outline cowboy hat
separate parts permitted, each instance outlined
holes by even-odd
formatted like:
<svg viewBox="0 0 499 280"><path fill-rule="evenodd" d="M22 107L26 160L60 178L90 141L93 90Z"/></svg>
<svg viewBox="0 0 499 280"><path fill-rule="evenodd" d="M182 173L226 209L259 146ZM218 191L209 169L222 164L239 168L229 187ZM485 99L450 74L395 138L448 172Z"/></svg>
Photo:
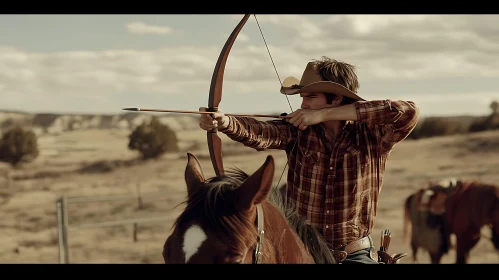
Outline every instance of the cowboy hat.
<svg viewBox="0 0 499 280"><path fill-rule="evenodd" d="M348 97L357 100L365 101L365 100L352 91L348 89L340 84L334 82L328 81L324 81L319 74L316 68L316 64L313 62L309 62L306 67L304 71L300 80L294 77L289 77L284 80L280 91L282 94L291 95L306 92L324 92L336 94Z"/></svg>

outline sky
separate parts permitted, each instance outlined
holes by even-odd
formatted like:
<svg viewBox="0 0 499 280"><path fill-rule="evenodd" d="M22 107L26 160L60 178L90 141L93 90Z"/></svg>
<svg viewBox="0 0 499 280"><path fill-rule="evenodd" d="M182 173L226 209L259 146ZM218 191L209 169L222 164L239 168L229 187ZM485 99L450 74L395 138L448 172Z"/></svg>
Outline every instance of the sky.
<svg viewBox="0 0 499 280"><path fill-rule="evenodd" d="M286 97L279 92L281 82L289 75L300 79L307 62L326 56L355 65L360 83L359 95L368 100L389 99L412 100L418 105L422 116L486 115L490 113L489 103L499 99L499 15L415 15L352 15L344 14L306 15L264 14L251 16L236 39L226 64L220 110L227 113L247 113L292 112L300 107L301 99L298 95ZM35 113L117 114L123 112L121 108L132 107L198 111L199 107L206 107L212 75L219 55L228 37L243 15L218 14L172 15L4 15L0 16L0 110L17 110Z"/></svg>

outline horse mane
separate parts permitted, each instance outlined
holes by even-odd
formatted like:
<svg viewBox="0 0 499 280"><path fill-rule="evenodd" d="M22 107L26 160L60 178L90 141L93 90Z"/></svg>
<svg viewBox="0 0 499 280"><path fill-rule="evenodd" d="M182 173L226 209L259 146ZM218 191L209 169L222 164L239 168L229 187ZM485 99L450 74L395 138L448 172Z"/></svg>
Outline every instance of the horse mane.
<svg viewBox="0 0 499 280"><path fill-rule="evenodd" d="M234 168L226 170L226 175L212 177L206 180L207 187L202 189L180 204L186 204L185 211L174 221L173 228L177 225L181 225L185 222L192 219L202 220L208 227L212 228L218 233L218 237L235 249L237 244L253 242L257 240L257 233L254 229L254 221L247 219L245 215L239 213L233 204L234 199L233 190L240 186L250 175L238 168ZM333 255L327 244L319 232L313 227L306 223L306 219L297 212L294 207L287 207L284 203L279 189L272 187L266 200L275 207L284 217L297 234L318 264L332 264L336 263ZM288 199L288 205L291 205Z"/></svg>
<svg viewBox="0 0 499 280"><path fill-rule="evenodd" d="M288 199L285 205L283 195L279 188L274 187L269 194L268 201L278 209L283 215L290 225L296 232L300 239L311 254L317 264L336 264L336 262L333 254L327 243L317 229L307 223L307 220L301 215L297 211L294 203Z"/></svg>

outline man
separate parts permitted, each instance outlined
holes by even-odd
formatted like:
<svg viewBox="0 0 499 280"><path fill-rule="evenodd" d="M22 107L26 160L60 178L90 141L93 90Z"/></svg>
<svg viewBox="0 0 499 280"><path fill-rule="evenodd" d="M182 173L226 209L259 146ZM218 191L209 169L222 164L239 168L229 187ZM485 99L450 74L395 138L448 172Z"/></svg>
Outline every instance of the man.
<svg viewBox="0 0 499 280"><path fill-rule="evenodd" d="M396 144L406 138L417 124L419 111L413 102L397 100L377 100L367 101L356 94L359 86L354 66L325 57L307 64L301 80L291 77L284 80L281 93L290 95L300 94L303 100L300 109L286 116L285 120L258 121L254 118L226 116L221 112L201 116L200 127L205 130L216 128L230 138L256 150L275 149L285 150L288 158L287 196L296 206L300 214L306 217L309 223L320 231L333 251L338 261L344 264L367 263L377 264L376 250L370 236L374 225L379 193L382 186L385 163L390 152Z"/></svg>

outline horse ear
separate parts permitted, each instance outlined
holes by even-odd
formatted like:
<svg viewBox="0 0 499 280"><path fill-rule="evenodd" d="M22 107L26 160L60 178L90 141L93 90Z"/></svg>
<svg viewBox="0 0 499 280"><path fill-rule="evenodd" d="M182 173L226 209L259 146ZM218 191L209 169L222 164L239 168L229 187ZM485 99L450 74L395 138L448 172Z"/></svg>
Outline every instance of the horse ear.
<svg viewBox="0 0 499 280"><path fill-rule="evenodd" d="M187 154L188 158L187 165L185 171L185 179L187 187L188 196L190 196L196 192L199 188L203 186L205 179L201 166L197 158L192 154L188 152Z"/></svg>
<svg viewBox="0 0 499 280"><path fill-rule="evenodd" d="M267 196L271 189L275 166L273 157L269 155L263 165L254 173L237 189L237 193L236 197L237 201L237 205L243 210L248 210L254 205L261 203Z"/></svg>

